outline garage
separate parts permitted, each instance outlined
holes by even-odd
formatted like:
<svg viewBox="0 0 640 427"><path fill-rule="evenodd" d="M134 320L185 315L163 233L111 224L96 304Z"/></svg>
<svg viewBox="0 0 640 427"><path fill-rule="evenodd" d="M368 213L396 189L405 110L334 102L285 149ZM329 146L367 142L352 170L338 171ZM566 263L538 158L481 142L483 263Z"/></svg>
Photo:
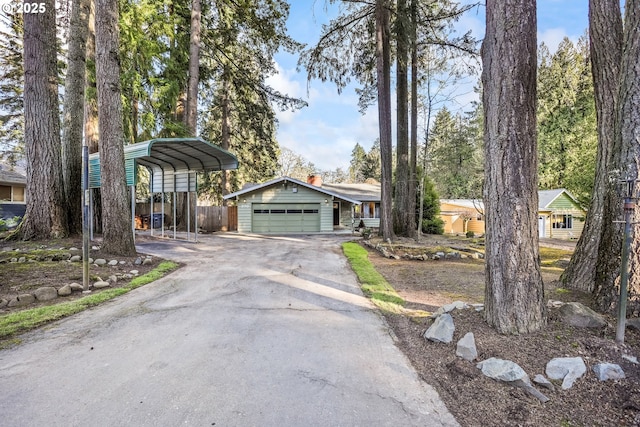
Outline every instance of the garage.
<svg viewBox="0 0 640 427"><path fill-rule="evenodd" d="M281 177L258 184L247 184L242 190L223 196L227 200L233 200L237 208L237 230L241 233L252 233L271 234L333 232L335 227L339 229L352 228L351 217L347 218L347 224L334 224L335 210L343 206L345 211L350 212L354 206L360 204L359 201L322 188L321 186L288 177Z"/></svg>
<svg viewBox="0 0 640 427"><path fill-rule="evenodd" d="M312 232L316 232L320 231L320 203L312 204L313 203L304 204L274 204L252 203L252 232L263 233Z"/></svg>

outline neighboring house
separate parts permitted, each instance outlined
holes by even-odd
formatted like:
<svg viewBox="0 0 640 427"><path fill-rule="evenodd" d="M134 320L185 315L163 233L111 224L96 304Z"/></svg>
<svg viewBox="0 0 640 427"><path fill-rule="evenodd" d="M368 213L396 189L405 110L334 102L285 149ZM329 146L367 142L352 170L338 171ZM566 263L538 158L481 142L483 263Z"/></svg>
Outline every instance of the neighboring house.
<svg viewBox="0 0 640 427"><path fill-rule="evenodd" d="M332 231L336 228L345 228L352 229L353 223L350 212L355 211L355 207L360 205L361 201L344 194L339 193L323 186L319 176L310 176L307 183L288 177L280 177L261 184L246 187L241 190L225 196L226 200L232 199L236 201L238 221L237 230L242 233L283 233L306 232L327 232Z"/></svg>
<svg viewBox="0 0 640 427"><path fill-rule="evenodd" d="M0 218L5 219L10 219L17 216L23 217L26 210L26 201L25 197L26 189L26 177L10 169L5 165L0 164Z"/></svg>
<svg viewBox="0 0 640 427"><path fill-rule="evenodd" d="M557 189L553 190L542 190L538 191L539 204L538 209L539 233L540 237L567 239L576 239L580 237L584 224L586 212L572 195L566 189ZM458 234L463 234L468 231L472 231L477 234L483 234L485 229L484 214L484 206L481 200L461 199L441 199L440 203L441 209L441 217L445 223L444 229L445 233Z"/></svg>
<svg viewBox="0 0 640 427"><path fill-rule="evenodd" d="M483 234L485 230L484 211L484 207L482 201L478 199L440 199L440 216L444 223L444 232L448 234L464 234L471 231L477 234Z"/></svg>

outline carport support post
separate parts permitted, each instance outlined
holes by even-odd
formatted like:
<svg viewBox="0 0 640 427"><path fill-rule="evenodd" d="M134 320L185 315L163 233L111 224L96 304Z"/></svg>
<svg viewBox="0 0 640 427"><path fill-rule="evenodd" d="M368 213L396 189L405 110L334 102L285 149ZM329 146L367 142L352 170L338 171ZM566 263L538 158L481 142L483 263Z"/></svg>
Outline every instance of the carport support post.
<svg viewBox="0 0 640 427"><path fill-rule="evenodd" d="M190 191L187 191L187 241L191 240L190 239Z"/></svg>
<svg viewBox="0 0 640 427"><path fill-rule="evenodd" d="M135 192L135 186L131 185L133 186L130 186L131 196L131 212L132 230L134 242L135 242L135 199L136 201Z"/></svg>
<svg viewBox="0 0 640 427"><path fill-rule="evenodd" d="M173 231L173 239L175 240L176 239L177 217L176 219L177 213L177 205L176 207L177 201L177 197L175 181L175 175L174 177L174 181L173 202Z"/></svg>

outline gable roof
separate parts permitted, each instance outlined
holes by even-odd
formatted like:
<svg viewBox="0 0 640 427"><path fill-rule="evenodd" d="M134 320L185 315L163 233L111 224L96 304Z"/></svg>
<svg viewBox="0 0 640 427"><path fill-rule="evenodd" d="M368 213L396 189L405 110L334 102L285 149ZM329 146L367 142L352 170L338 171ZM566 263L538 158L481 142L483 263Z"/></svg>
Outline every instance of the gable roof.
<svg viewBox="0 0 640 427"><path fill-rule="evenodd" d="M258 191L277 184L282 183L290 182L309 189L334 197L356 204L361 204L361 201L323 188L289 177L285 176L273 179L260 184L248 186L236 192L223 196L223 199L227 200L246 194Z"/></svg>
<svg viewBox="0 0 640 427"><path fill-rule="evenodd" d="M553 202L557 199L564 193L577 207L582 208L576 198L570 193L565 189L561 188L561 189L546 190L542 190L538 191L539 197L539 210L548 209Z"/></svg>
<svg viewBox="0 0 640 427"><path fill-rule="evenodd" d="M538 190L538 210L548 210L551 204L563 194L566 194L575 205L581 209L582 208L576 198L564 188L548 190ZM466 208L476 208L484 209L483 201L479 199L441 199L440 202L454 205Z"/></svg>
<svg viewBox="0 0 640 427"><path fill-rule="evenodd" d="M21 184L26 184L26 177L14 171L6 169L6 166L0 164L0 183Z"/></svg>
<svg viewBox="0 0 640 427"><path fill-rule="evenodd" d="M380 184L369 184L365 183L353 184L327 184L323 183L322 188L350 198L358 200L362 202L377 201L381 201L381 188Z"/></svg>

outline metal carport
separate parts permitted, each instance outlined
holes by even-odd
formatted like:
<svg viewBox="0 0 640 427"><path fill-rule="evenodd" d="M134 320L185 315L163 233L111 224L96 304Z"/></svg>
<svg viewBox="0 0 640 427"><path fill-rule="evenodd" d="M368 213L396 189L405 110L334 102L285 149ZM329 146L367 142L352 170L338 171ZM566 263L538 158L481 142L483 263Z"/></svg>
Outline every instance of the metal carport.
<svg viewBox="0 0 640 427"><path fill-rule="evenodd" d="M176 192L187 192L187 240L190 236L190 205L189 201L190 193L197 191L197 172L207 172L237 169L238 165L238 160L233 154L200 138L159 138L128 145L124 147L125 164L127 183L131 190L132 198L132 228L135 229L135 187L137 183L137 166L144 166L150 173L151 214L153 215L153 193L162 193L162 214L164 218L164 192L173 192L173 204L174 238L176 238ZM89 189L101 188L100 158L98 152L89 156ZM195 238L197 242L197 204L196 202L195 222ZM151 233L153 236L153 217L151 221ZM161 234L164 238L164 226Z"/></svg>

